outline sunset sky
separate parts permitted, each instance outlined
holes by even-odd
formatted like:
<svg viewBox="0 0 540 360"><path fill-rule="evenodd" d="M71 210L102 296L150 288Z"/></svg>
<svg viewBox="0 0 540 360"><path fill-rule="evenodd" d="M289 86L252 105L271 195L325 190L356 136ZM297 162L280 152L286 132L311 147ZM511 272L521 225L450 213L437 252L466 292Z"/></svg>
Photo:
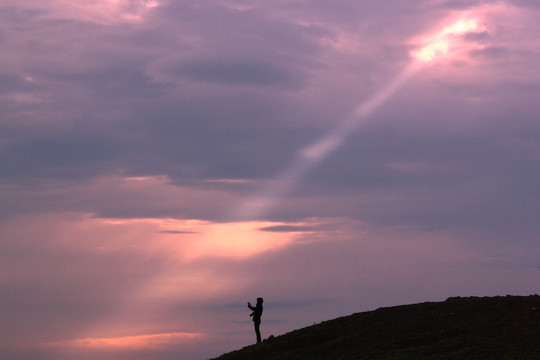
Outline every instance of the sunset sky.
<svg viewBox="0 0 540 360"><path fill-rule="evenodd" d="M277 335L336 317L392 305L443 300L451 296L529 295L540 292L540 4L535 0L493 1L461 0L0 0L0 354L8 360L161 360L206 359L254 343L255 336L246 303L264 297L261 336Z"/></svg>

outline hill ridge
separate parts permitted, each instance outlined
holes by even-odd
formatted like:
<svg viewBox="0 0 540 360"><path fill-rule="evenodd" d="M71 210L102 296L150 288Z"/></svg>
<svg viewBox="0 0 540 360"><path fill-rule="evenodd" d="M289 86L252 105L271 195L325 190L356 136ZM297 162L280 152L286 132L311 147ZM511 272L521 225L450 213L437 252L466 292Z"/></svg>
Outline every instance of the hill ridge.
<svg viewBox="0 0 540 360"><path fill-rule="evenodd" d="M242 349L230 352L210 360L328 360L411 360L487 359L491 360L504 359L540 360L540 296L536 294L527 296L461 297L452 297L440 302L428 302L379 308L375 310L352 314L323 322L268 339L261 344L248 346Z"/></svg>

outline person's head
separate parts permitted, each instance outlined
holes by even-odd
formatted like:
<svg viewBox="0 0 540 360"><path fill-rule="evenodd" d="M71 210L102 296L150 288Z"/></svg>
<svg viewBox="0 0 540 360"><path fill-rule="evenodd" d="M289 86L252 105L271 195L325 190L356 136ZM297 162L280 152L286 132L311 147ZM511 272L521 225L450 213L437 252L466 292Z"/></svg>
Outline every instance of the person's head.
<svg viewBox="0 0 540 360"><path fill-rule="evenodd" d="M263 302L263 298L262 297L258 297L257 299L257 303L258 303L262 304Z"/></svg>

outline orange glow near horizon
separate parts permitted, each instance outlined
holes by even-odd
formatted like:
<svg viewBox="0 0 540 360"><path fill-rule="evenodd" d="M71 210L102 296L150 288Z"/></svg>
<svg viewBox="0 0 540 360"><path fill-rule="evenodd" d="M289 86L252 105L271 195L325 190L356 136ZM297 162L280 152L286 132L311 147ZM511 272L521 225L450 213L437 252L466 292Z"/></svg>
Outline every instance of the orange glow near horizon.
<svg viewBox="0 0 540 360"><path fill-rule="evenodd" d="M191 340L199 339L205 336L201 333L195 333L173 332L174 333L151 334L131 336L104 338L85 338L63 341L54 342L45 344L48 347L72 348L87 349L100 349L104 350L109 349L134 349L153 348L180 343Z"/></svg>

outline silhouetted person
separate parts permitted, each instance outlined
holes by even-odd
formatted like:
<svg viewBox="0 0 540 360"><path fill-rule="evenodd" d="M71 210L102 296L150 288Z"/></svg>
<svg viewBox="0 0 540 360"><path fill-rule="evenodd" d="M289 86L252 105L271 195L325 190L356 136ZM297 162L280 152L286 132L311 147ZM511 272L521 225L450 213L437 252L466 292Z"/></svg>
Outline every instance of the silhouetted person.
<svg viewBox="0 0 540 360"><path fill-rule="evenodd" d="M258 299L257 297L257 302L255 307L253 307L249 301L247 304L248 308L252 310L253 312L249 315L251 316L254 323L255 331L257 339L257 343L261 343L261 339L260 328L261 318L263 311L263 298L259 297Z"/></svg>

